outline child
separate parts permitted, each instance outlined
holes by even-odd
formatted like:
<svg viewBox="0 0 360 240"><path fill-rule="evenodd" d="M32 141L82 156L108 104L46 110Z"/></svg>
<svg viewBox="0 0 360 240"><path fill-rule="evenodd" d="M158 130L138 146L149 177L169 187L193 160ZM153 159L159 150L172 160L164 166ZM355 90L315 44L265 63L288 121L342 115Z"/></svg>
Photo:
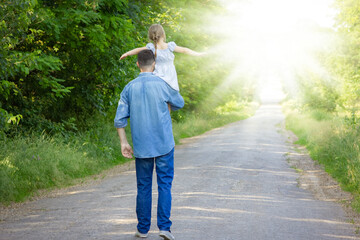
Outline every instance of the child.
<svg viewBox="0 0 360 240"><path fill-rule="evenodd" d="M137 54L141 51L146 49L150 49L155 55L155 67L154 74L161 78L171 86L175 90L179 91L179 87L177 77L174 61L175 56L174 56L173 52L183 53L194 56L200 56L206 53L199 53L188 48L178 46L173 42L166 43L166 37L165 32L163 28L160 24L154 24L150 26L148 33L148 38L153 42L147 44L146 47L142 47L134 49L123 54L120 58L120 60L125 58L125 57Z"/></svg>

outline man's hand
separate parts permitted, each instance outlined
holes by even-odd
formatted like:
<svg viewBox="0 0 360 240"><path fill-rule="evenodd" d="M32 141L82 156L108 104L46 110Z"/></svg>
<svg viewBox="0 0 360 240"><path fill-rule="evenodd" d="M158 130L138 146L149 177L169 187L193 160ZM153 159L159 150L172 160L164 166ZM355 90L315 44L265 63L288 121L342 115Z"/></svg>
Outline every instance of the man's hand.
<svg viewBox="0 0 360 240"><path fill-rule="evenodd" d="M133 158L133 152L132 148L129 144L125 143L126 144L121 144L121 150L122 154L125 158L129 158L129 159Z"/></svg>
<svg viewBox="0 0 360 240"><path fill-rule="evenodd" d="M125 158L129 158L129 159L133 158L133 152L132 148L129 144L126 137L125 129L123 128L117 128L117 131L120 139L121 149L122 154Z"/></svg>

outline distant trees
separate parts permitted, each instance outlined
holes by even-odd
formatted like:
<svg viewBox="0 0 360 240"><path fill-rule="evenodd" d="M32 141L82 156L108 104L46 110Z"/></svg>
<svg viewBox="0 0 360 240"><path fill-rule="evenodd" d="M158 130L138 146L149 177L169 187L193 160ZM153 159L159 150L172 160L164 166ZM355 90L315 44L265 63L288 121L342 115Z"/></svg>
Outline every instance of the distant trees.
<svg viewBox="0 0 360 240"><path fill-rule="evenodd" d="M324 111L331 113L337 113L341 112L346 117L351 117L355 120L360 118L360 17L360 2L357 0L336 0L335 7L339 10L336 21L336 31L333 31L331 34L335 40L333 45L327 49L322 49L318 54L319 60L325 71L321 72L315 72L310 70L299 77L299 83L303 106Z"/></svg>
<svg viewBox="0 0 360 240"><path fill-rule="evenodd" d="M336 2L339 9L338 20L338 28L339 34L343 40L340 46L333 65L332 66L342 82L341 101L345 109L352 112L360 110L360 17L360 2L356 0L337 0Z"/></svg>

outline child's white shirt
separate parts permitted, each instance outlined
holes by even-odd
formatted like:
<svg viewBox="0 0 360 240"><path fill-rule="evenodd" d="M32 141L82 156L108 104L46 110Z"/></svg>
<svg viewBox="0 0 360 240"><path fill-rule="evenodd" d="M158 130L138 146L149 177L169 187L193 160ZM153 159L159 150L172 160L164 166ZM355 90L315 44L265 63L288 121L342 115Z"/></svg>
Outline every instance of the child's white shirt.
<svg viewBox="0 0 360 240"><path fill-rule="evenodd" d="M177 75L174 63L174 59L175 57L173 53L174 50L176 46L175 42L169 42L168 44L168 48L166 49L157 49L156 53L157 53L154 73L155 75L160 77L174 89L178 91L179 91L179 87L178 82ZM149 43L145 46L155 54L155 47L153 43Z"/></svg>

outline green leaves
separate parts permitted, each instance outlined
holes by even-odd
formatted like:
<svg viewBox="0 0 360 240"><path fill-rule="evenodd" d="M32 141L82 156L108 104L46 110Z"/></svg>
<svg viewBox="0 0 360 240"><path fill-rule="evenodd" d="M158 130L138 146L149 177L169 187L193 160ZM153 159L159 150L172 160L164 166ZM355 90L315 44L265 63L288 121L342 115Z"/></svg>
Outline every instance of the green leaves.
<svg viewBox="0 0 360 240"><path fill-rule="evenodd" d="M164 8L155 0L145 2L121 0L64 1L60 0L47 1L6 0L0 3L0 109L2 113L0 131L10 131L8 121L18 124L20 119L20 127L45 130L53 132L57 125L67 122L75 117L77 121L83 122L88 117L97 112L105 113L114 105L123 86L137 75L138 71L133 61L118 61L122 53L131 49L145 44L148 25L142 24L153 18L155 9ZM163 15L162 19L173 19L172 13L168 12L169 16ZM23 119L14 117L22 115Z"/></svg>
<svg viewBox="0 0 360 240"><path fill-rule="evenodd" d="M335 5L338 9L337 22L337 29L336 34L339 39L335 50L328 53L326 61L325 61L327 70L338 80L338 91L340 95L336 102L343 112L343 114L348 115L355 111L357 117L360 118L360 108L359 104L360 100L360 53L360 21L359 17L360 11L360 3L356 0L336 0Z"/></svg>
<svg viewBox="0 0 360 240"><path fill-rule="evenodd" d="M14 116L13 114L9 113L5 110L0 107L0 127L5 130L8 130L11 124L14 124L19 125L20 121L23 117L23 116L19 114ZM3 137L3 131L0 132L0 137Z"/></svg>
<svg viewBox="0 0 360 240"><path fill-rule="evenodd" d="M19 128L50 132L63 131L58 125L75 118L75 123L85 126L87 119L98 113L105 114L112 111L118 100L118 96L124 86L139 74L133 57L119 61L121 54L136 47L144 46L147 42L147 29L153 23L162 23L168 34L168 41L176 41L181 45L201 51L209 38L204 33L196 33L188 28L195 18L200 25L199 16L193 16L188 2L184 1L137 0L133 1L123 0L98 0L84 1L80 0L68 1L59 0L47 1L6 0L0 3L0 108L7 117L0 118L0 131L10 133L11 128L3 128L10 116L22 115L22 119L16 118ZM188 61L179 59L177 66L184 97L187 101L186 111L193 111L214 89L220 81L218 76L209 74L203 75L199 68L203 61L199 60ZM14 121L9 121L15 126ZM213 1L207 1L210 5Z"/></svg>

